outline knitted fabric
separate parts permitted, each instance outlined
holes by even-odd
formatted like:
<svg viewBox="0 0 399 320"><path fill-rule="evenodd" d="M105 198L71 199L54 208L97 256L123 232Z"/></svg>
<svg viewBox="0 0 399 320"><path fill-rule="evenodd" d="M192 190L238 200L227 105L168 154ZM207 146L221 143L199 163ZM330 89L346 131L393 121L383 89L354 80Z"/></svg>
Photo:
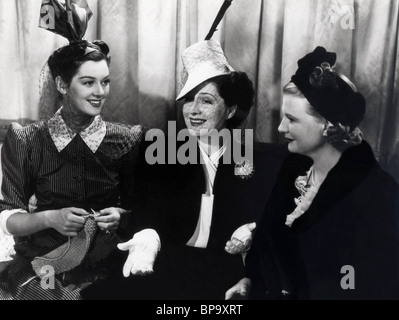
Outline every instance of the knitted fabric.
<svg viewBox="0 0 399 320"><path fill-rule="evenodd" d="M86 221L83 229L78 233L77 237L69 238L68 242L60 246L54 250L43 256L35 258L32 262L33 269L38 276L42 277L46 275L46 273L42 274L41 271L44 266L53 266L56 275L71 270L81 264L88 252L97 231L97 226L93 216L89 216Z"/></svg>

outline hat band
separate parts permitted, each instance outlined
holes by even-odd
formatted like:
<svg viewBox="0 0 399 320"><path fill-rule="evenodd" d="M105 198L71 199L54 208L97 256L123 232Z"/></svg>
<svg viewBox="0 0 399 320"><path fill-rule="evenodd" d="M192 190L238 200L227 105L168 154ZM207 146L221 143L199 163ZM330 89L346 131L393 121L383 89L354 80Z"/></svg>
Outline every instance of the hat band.
<svg viewBox="0 0 399 320"><path fill-rule="evenodd" d="M336 75L348 85L354 92L358 92L357 88L356 87L353 83L353 82L349 80L350 79L341 73L334 71Z"/></svg>

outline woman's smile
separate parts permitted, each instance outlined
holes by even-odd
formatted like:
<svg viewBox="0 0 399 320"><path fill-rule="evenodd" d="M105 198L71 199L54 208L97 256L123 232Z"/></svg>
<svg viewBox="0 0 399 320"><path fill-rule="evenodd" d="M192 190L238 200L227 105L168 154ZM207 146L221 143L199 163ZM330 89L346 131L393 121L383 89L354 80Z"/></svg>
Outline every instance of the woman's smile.
<svg viewBox="0 0 399 320"><path fill-rule="evenodd" d="M199 126L205 123L207 121L204 119L190 118L190 122L193 127Z"/></svg>
<svg viewBox="0 0 399 320"><path fill-rule="evenodd" d="M87 100L92 106L96 108L101 107L101 106L103 99L94 99L96 100L92 99L94 100Z"/></svg>

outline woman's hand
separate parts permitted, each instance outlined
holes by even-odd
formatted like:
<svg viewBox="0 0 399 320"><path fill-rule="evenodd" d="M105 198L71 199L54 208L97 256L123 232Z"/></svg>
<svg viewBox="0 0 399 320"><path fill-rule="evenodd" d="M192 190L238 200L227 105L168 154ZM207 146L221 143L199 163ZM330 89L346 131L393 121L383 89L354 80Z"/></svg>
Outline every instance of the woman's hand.
<svg viewBox="0 0 399 320"><path fill-rule="evenodd" d="M246 224L240 227L232 233L231 239L227 242L225 247L225 251L233 255L246 252L250 249L252 242L252 232L256 227L256 223L254 222L252 223Z"/></svg>
<svg viewBox="0 0 399 320"><path fill-rule="evenodd" d="M159 236L155 230L151 229L144 229L134 235L132 239L127 242L118 244L117 247L122 251L129 251L129 254L123 268L123 273L124 277L129 277L130 274L135 275L145 275L153 273L153 267L159 250L161 246Z"/></svg>
<svg viewBox="0 0 399 320"><path fill-rule="evenodd" d="M83 229L86 220L85 217L89 215L85 210L78 208L70 207L72 208L65 208L57 210L51 210L46 212L46 223L47 227L54 229L60 233L65 236L73 237L77 236L78 232Z"/></svg>
<svg viewBox="0 0 399 320"><path fill-rule="evenodd" d="M106 208L98 212L99 216L95 216L95 220L99 228L104 231L116 231L118 228L120 224L122 214L128 213L127 212L127 210L120 208L114 207L110 207L112 208Z"/></svg>
<svg viewBox="0 0 399 320"><path fill-rule="evenodd" d="M251 280L248 278L242 278L241 280L226 292L225 296L225 300L244 300L248 299L250 290L251 290Z"/></svg>

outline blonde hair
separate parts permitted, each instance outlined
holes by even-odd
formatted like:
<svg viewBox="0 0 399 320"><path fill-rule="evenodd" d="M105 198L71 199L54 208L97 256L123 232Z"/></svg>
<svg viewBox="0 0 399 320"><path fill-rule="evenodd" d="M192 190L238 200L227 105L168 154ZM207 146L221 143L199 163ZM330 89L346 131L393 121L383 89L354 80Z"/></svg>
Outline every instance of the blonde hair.
<svg viewBox="0 0 399 320"><path fill-rule="evenodd" d="M317 112L317 111L310 103L306 98L299 88L292 82L287 83L283 88L283 94L290 95L297 97L302 98L306 100L309 107L308 109L308 113L318 119L327 121L321 114Z"/></svg>
<svg viewBox="0 0 399 320"><path fill-rule="evenodd" d="M350 131L349 126L343 126L341 123L333 124L323 117L310 103L306 98L301 91L293 82L290 82L284 86L283 90L283 94L290 95L304 99L308 102L309 108L307 109L309 114L320 120L325 121L327 126L326 131L326 138L327 142L338 150L343 151L352 146L357 145L361 143L363 139L363 135L361 130L357 126L354 130Z"/></svg>

